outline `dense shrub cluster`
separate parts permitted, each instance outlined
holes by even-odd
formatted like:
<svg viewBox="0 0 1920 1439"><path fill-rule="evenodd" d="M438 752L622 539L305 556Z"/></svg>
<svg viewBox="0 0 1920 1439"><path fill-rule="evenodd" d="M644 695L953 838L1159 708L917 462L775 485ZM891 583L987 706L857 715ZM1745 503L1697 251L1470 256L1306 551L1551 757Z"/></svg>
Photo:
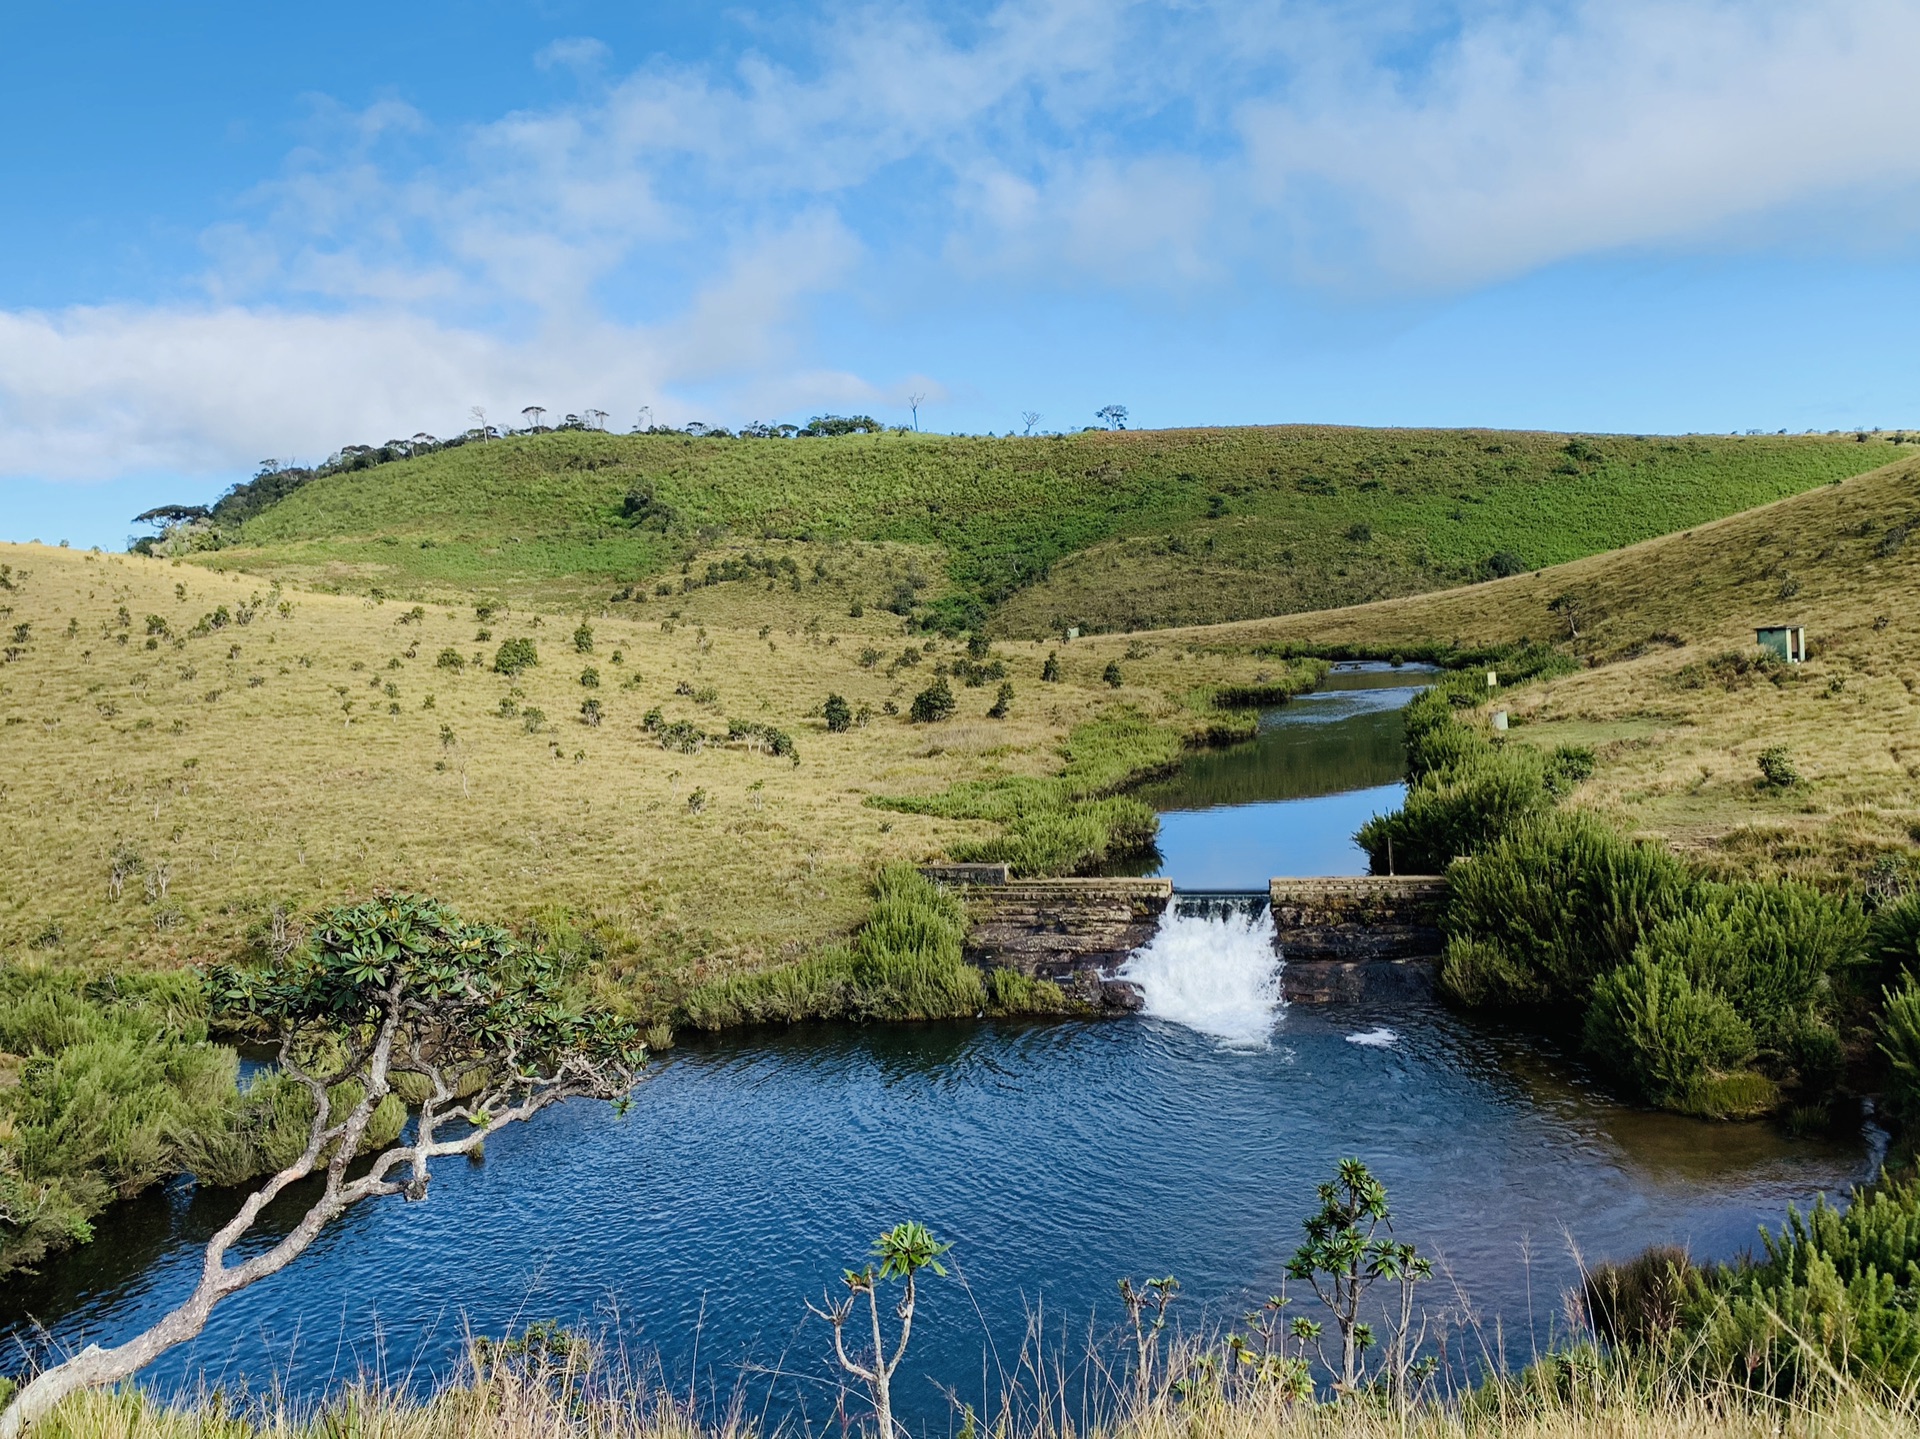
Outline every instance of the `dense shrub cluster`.
<svg viewBox="0 0 1920 1439"><path fill-rule="evenodd" d="M1379 870L1447 872L1451 882L1441 983L1446 995L1465 1006L1532 1010L1579 1028L1588 1052L1628 1093L1657 1106L1723 1118L1777 1108L1787 1086L1809 1104L1824 1105L1840 1080L1845 1056L1834 1022L1836 996L1865 956L1867 920L1859 904L1792 883L1715 883L1663 846L1626 840L1593 816L1559 811L1554 802L1593 770L1592 751L1505 745L1458 717L1481 698L1477 673L1437 684L1408 706L1406 740L1410 778L1404 809L1372 821L1358 835ZM1910 941L1888 919L1889 947L1920 943L1920 917Z"/></svg>
<svg viewBox="0 0 1920 1439"><path fill-rule="evenodd" d="M1731 1383L1784 1397L1805 1397L1842 1380L1873 1392L1910 1393L1920 1377L1920 1186L1910 1180L1854 1191L1844 1210L1820 1198L1808 1214L1793 1209L1778 1235L1763 1234L1764 1255L1697 1268L1682 1249L1654 1249L1626 1263L1596 1266L1585 1283L1585 1304L1598 1336L1626 1360L1654 1359L1714 1385Z"/></svg>
<svg viewBox="0 0 1920 1439"><path fill-rule="evenodd" d="M880 870L869 916L847 945L830 947L801 962L700 986L681 1002L680 1021L694 1028L715 1029L750 1023L791 1023L809 1019L870 1020L915 1020L972 1017L985 1011L1030 1013L1062 1011L1067 1005L1056 985L1000 970L989 976L965 961L962 950L968 922L959 900L904 864Z"/></svg>
<svg viewBox="0 0 1920 1439"><path fill-rule="evenodd" d="M0 1273L34 1262L47 1251L90 1239L90 1218L113 1199L131 1196L168 1175L190 1171L209 1183L236 1183L285 1160L306 1138L305 1094L268 1074L240 1090L234 1050L210 1042L200 980L190 972L89 982L76 975L48 971L0 970L0 1172Z"/></svg>

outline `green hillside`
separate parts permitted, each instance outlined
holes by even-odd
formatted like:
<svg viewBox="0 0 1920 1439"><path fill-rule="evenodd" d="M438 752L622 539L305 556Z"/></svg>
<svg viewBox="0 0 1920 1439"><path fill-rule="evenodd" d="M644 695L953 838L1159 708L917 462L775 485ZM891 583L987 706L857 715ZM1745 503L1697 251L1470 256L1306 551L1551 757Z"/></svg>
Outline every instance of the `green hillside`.
<svg viewBox="0 0 1920 1439"><path fill-rule="evenodd" d="M1512 432L1270 427L1094 433L1028 439L887 434L792 440L557 432L476 444L317 479L242 522L204 562L354 591L422 592L483 589L559 605L629 594L649 604L663 582L682 593L731 556L733 579L763 580L742 568L757 543L802 542L843 577L858 570L855 600L913 608L922 620L954 629L990 616L999 633L1028 637L1076 624L1089 631L1207 622L1330 607L1441 588L1495 573L1559 563L1709 520L1873 468L1904 452L1899 437L1588 437ZM830 557L850 540L916 547L920 573L847 563Z"/></svg>

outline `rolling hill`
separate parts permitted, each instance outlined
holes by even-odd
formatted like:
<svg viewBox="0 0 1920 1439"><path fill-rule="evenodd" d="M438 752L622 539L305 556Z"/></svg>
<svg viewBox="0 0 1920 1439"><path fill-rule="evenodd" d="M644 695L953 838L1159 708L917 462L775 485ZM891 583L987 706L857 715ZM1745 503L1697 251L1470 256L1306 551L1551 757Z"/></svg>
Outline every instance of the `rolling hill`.
<svg viewBox="0 0 1920 1439"><path fill-rule="evenodd" d="M1558 563L1689 526L1876 467L1901 454L1900 437L1630 437L1470 431L1265 428L1090 433L1029 439L881 433L786 441L562 431L471 445L316 478L239 523L229 548L193 557L210 565L360 593L488 592L544 604L646 603L701 583L710 565L770 543L804 544L810 561L847 544L882 545L897 564L862 576L864 605L892 604L951 630L983 624L1008 637L1157 627L1319 609L1454 586L1489 574Z"/></svg>

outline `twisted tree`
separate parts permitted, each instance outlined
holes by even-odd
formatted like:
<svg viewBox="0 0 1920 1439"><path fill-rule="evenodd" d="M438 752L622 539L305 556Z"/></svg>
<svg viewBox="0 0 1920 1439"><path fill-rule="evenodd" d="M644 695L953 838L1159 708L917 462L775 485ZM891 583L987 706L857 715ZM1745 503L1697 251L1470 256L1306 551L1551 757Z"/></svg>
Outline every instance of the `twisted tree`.
<svg viewBox="0 0 1920 1439"><path fill-rule="evenodd" d="M504 929L462 923L454 913L428 898L394 894L323 915L306 949L282 962L247 968L217 967L206 978L209 1002L217 1012L278 1036L280 1068L305 1089L312 1111L302 1152L252 1192L207 1244L200 1279L185 1300L150 1328L114 1348L91 1346L26 1382L0 1416L0 1439L15 1439L71 1393L128 1378L167 1349L199 1335L217 1302L287 1266L311 1245L326 1225L353 1205L382 1195L426 1199L433 1160L475 1152L491 1134L565 1099L594 1096L622 1106L640 1074L646 1051L633 1024L603 1012L584 1012L568 1004L545 957L519 946ZM228 1252L284 1190L316 1173L325 1181L299 1221L273 1246L239 1263L228 1263ZM390 1095L417 1107L411 1131L383 1149L369 1139L377 1111Z"/></svg>

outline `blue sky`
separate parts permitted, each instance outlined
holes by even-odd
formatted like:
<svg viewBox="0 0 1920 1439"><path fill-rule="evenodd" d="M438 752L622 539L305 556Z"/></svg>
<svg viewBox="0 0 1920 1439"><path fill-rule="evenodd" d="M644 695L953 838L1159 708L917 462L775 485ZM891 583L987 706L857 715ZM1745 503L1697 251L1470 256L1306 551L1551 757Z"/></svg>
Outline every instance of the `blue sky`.
<svg viewBox="0 0 1920 1439"><path fill-rule="evenodd" d="M855 410L900 422L919 393L923 428L969 431L1077 427L1117 401L1143 425L1312 421L1675 431L1920 425L1920 354L1905 332L1920 290L1920 94L1886 60L1920 46L1920 5L1872 0L1485 0L1288 0L703 6L448 0L403 5L77 4L13 8L0 64L0 538L124 544L130 514L162 500L210 498L267 457L315 460L340 444L516 420L522 405L730 425Z"/></svg>

